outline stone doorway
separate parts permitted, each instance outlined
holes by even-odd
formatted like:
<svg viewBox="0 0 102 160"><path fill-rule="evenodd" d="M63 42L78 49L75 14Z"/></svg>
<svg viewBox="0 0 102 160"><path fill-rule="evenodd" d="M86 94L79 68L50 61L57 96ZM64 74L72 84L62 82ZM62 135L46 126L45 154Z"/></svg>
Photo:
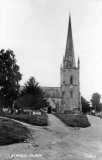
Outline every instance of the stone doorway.
<svg viewBox="0 0 102 160"><path fill-rule="evenodd" d="M49 114L53 113L52 112L52 108L53 107L49 106L47 112Z"/></svg>

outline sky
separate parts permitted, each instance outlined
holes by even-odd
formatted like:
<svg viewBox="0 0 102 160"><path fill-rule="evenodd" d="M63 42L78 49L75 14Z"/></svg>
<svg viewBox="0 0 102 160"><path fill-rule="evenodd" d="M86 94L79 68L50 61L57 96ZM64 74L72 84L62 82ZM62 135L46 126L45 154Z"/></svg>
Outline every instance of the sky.
<svg viewBox="0 0 102 160"><path fill-rule="evenodd" d="M62 62L63 56L65 53L65 48L68 28L69 12L71 13L72 29L73 38L76 63L79 55L80 61L80 85L81 95L88 100L90 100L93 93L97 92L102 95L102 37L102 0L0 0L0 49L9 49L13 50L16 57L17 63L20 67L20 71L23 75L20 84L22 85L32 76L34 76L41 86L47 86L60 87L60 66Z"/></svg>

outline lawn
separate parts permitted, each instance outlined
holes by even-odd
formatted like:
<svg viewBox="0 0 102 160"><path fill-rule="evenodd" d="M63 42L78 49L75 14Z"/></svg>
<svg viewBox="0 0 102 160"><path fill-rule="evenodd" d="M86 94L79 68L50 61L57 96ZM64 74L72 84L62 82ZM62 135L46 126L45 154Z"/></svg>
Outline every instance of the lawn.
<svg viewBox="0 0 102 160"><path fill-rule="evenodd" d="M48 124L48 116L46 114L38 115L27 115L21 114L17 115L8 114L4 115L2 115L8 117L9 118L17 120L22 122L26 122L26 123L38 126L47 126Z"/></svg>
<svg viewBox="0 0 102 160"><path fill-rule="evenodd" d="M27 140L27 139L31 137L30 131L26 127L19 123L14 121L7 118L4 118L0 117L0 145L7 145L15 143L23 142Z"/></svg>
<svg viewBox="0 0 102 160"><path fill-rule="evenodd" d="M90 125L90 124L86 115L82 114L77 115L71 114L69 114L65 113L67 114L59 113L58 114L54 114L66 124L71 127L79 127L83 128L91 126Z"/></svg>

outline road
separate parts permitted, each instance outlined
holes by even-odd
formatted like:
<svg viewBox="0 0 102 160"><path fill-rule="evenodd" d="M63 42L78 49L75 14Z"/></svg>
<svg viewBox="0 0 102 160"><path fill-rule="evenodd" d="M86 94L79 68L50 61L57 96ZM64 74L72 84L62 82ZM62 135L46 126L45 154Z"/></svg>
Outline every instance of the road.
<svg viewBox="0 0 102 160"><path fill-rule="evenodd" d="M82 129L67 127L66 125L53 115L48 115L49 117L49 126L45 127L43 127L33 126L28 124L22 123L25 125L31 130L33 137L33 139L28 142L24 143L15 144L7 146L0 147L0 160L20 160L24 159L31 160L91 160L102 160L102 119L92 116L88 116L88 118L91 124L91 127L86 128Z"/></svg>

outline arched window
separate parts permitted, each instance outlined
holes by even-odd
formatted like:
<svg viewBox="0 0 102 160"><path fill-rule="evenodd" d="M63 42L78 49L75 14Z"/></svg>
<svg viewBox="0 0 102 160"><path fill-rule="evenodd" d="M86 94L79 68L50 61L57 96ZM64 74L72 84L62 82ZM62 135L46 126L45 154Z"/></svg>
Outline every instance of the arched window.
<svg viewBox="0 0 102 160"><path fill-rule="evenodd" d="M73 90L71 90L70 93L70 97L73 98Z"/></svg>
<svg viewBox="0 0 102 160"><path fill-rule="evenodd" d="M73 85L73 76L70 76L70 84Z"/></svg>

